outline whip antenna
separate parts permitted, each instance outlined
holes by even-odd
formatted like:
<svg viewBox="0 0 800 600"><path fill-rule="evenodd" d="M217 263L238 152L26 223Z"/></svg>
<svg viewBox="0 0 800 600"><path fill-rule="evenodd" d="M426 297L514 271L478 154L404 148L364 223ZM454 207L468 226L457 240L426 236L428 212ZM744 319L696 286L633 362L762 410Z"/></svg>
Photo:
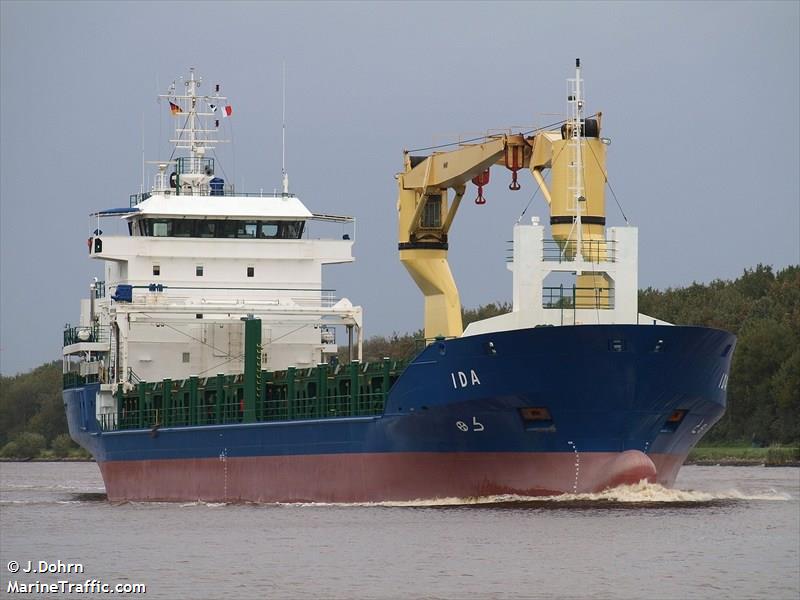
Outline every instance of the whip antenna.
<svg viewBox="0 0 800 600"><path fill-rule="evenodd" d="M282 64L282 193L286 195L289 193L289 184L288 175L286 170L285 157L286 120L286 91L285 74L286 76L285 59Z"/></svg>

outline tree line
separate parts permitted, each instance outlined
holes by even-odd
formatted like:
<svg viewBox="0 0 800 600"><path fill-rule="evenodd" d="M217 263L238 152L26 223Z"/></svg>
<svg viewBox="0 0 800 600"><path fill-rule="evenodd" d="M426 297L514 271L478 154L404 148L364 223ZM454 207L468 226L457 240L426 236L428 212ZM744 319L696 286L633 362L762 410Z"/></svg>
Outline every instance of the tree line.
<svg viewBox="0 0 800 600"><path fill-rule="evenodd" d="M67 432L67 423L61 394L62 386L61 361L54 361L40 366L29 372L8 377L4 376L0 377L0 456L26 458L40 456L44 451L61 458L77 452L78 448L71 440Z"/></svg>
<svg viewBox="0 0 800 600"><path fill-rule="evenodd" d="M738 336L728 387L728 406L725 416L705 437L705 441L718 443L767 445L774 444L797 444L800 440L800 266L791 266L775 272L770 266L757 265L734 280L716 280L706 284L694 283L689 286L662 290L647 288L639 292L639 311L676 324L714 327L727 330ZM64 456L74 452L75 446L69 440L61 392L62 381L60 361L42 365L27 373L0 377L0 455L9 457L36 456L44 451L57 456ZM412 333L370 337L364 344L364 360L371 361L383 358L408 359L422 348L422 330ZM509 312L510 303L498 302L462 311L464 324Z"/></svg>

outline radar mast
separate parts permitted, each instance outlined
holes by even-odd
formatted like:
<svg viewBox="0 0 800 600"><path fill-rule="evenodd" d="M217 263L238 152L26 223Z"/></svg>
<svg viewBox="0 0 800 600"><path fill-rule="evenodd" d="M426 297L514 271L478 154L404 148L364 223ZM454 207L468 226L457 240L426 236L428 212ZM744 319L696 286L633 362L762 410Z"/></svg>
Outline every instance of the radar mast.
<svg viewBox="0 0 800 600"><path fill-rule="evenodd" d="M203 79L196 76L193 66L189 71L188 79L182 79L185 89L184 95L176 93L177 83L173 81L166 94L160 94L158 98L168 100L171 115L179 119L174 138L170 139L175 149L188 150L191 155L177 158L175 172L170 176L169 187L175 188L177 194L204 193L215 174L214 159L206 157L206 151L215 149L217 144L229 142L217 137L221 117L229 117L232 111L227 102L228 98L219 94L220 84L215 84L213 95L203 95L198 92ZM158 187L166 187L165 169L160 167Z"/></svg>

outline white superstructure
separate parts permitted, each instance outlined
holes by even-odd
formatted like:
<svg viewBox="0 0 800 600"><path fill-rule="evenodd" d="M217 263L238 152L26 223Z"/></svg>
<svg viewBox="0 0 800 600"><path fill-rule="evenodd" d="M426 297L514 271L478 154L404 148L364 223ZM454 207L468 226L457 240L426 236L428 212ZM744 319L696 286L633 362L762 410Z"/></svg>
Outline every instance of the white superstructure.
<svg viewBox="0 0 800 600"><path fill-rule="evenodd" d="M189 155L158 163L153 190L132 196L129 207L96 212L97 225L88 241L90 257L105 262L105 280L90 284L90 297L83 301L79 326L65 330L64 353L65 372L101 383L97 413L117 414L114 395L120 385L126 388L139 382L240 373L244 371L243 318L251 314L262 319L262 369L308 368L330 360L337 352L335 333L337 326L348 333L351 354L361 350L362 309L322 288L322 265L352 262L353 218L314 214L288 190L285 168L282 194L240 194L216 174L215 159L205 155L218 141L214 137L221 113L231 114L225 98L217 93L208 97L197 94L201 82L192 71L186 82L186 95L177 95L173 85L166 97L173 115L181 121L173 141L175 148L189 150ZM333 239L311 239L307 230L313 221L348 232ZM106 235L101 231L107 219L124 219L130 235Z"/></svg>

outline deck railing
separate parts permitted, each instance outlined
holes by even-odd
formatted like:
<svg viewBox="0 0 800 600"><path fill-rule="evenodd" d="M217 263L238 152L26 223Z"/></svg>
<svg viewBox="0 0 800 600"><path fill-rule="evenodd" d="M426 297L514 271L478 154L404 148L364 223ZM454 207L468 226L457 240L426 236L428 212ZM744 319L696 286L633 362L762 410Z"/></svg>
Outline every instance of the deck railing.
<svg viewBox="0 0 800 600"><path fill-rule="evenodd" d="M193 189L189 195L200 196L225 196L248 197L277 198L287 197L295 197L291 194L285 195L281 193L265 192L237 192L233 184L223 184L225 185L213 189L208 186L200 186ZM174 189L168 189L155 192L146 192L129 195L129 202L131 209L155 194L168 196L173 195L182 195Z"/></svg>
<svg viewBox="0 0 800 600"><path fill-rule="evenodd" d="M614 309L614 288L603 287L587 288L574 286L568 287L543 287L543 308L550 309Z"/></svg>
<svg viewBox="0 0 800 600"><path fill-rule="evenodd" d="M206 157L186 156L177 158L176 165L176 175L189 174L201 174L212 175L214 172L214 159Z"/></svg>
<svg viewBox="0 0 800 600"><path fill-rule="evenodd" d="M202 287L188 286L177 286L151 283L139 285L130 285L131 290L140 290L165 295L171 304L195 304L200 303L208 306L208 312L213 312L214 305L236 303L246 304L249 299L242 297L237 297L236 292L246 292L251 295L251 300L257 299L252 296L255 291L259 294L258 302L270 302L277 306L291 306L321 308L331 308L341 300L336 294L336 289L321 289L246 287L237 288L218 286L206 286ZM132 297L132 304L151 303L151 297L137 292ZM185 290L191 290L194 295L186 295Z"/></svg>
<svg viewBox="0 0 800 600"><path fill-rule="evenodd" d="M110 338L110 328L107 326L101 326L96 324L84 327L80 326L73 326L66 324L63 334L63 345L68 346L74 344L83 342L100 343L109 342Z"/></svg>
<svg viewBox="0 0 800 600"><path fill-rule="evenodd" d="M86 385L92 383L98 382L99 378L98 374L93 374L81 375L79 372L67 372L62 374L62 383L63 389L69 389Z"/></svg>
<svg viewBox="0 0 800 600"><path fill-rule="evenodd" d="M585 261L594 262L616 262L616 242L613 240L594 240L589 239L581 241L582 255ZM543 242L543 260L550 262L569 262L575 260L578 245L576 240L560 241L546 238Z"/></svg>
<svg viewBox="0 0 800 600"><path fill-rule="evenodd" d="M117 390L117 413L99 415L100 427L105 431L217 425L252 422L264 422L379 415L383 413L388 392L405 367L404 362L385 359L377 363L353 363L332 367L324 365L308 369L291 368L281 371L261 371L254 407L247 407L245 401L245 384L243 375L221 375L205 378L193 377L179 381L166 380L154 383L139 382L130 392L125 392L120 384ZM247 420L248 409L252 409L253 419Z"/></svg>

